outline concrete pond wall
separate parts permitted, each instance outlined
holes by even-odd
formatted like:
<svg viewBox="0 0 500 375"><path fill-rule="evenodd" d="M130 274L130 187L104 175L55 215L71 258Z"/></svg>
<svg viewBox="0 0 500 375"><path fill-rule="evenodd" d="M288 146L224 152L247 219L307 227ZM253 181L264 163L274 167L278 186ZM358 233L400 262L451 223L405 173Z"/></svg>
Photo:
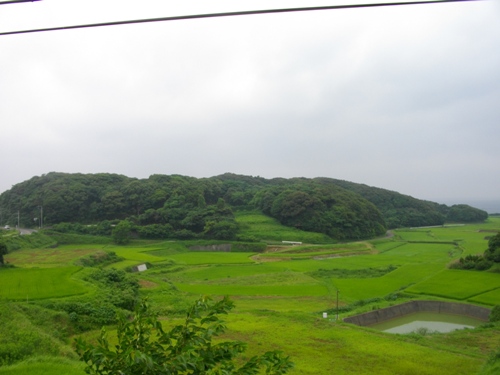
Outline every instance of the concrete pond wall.
<svg viewBox="0 0 500 375"><path fill-rule="evenodd" d="M482 307L466 304L437 301L412 301L406 303L361 314L343 319L344 322L355 324L361 326L368 326L412 313L421 312L447 313L448 314L463 315L478 319L487 322L489 318L490 309Z"/></svg>

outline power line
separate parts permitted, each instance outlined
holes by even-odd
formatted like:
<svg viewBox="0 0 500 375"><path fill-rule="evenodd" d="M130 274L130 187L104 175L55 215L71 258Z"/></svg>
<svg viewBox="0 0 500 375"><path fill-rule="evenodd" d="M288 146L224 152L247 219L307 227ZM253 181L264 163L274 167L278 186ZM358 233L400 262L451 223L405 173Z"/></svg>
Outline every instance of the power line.
<svg viewBox="0 0 500 375"><path fill-rule="evenodd" d="M286 13L295 12L328 10L377 7L408 5L435 4L442 3L459 2L480 1L478 0L433 0L429 1L419 1L397 2L382 3L362 4L355 4L328 6L291 8L259 10L231 12L191 15L167 17L132 20L76 25L16 31L0 32L0 36L18 34L76 29L133 24L172 21L209 18L266 14Z"/></svg>
<svg viewBox="0 0 500 375"><path fill-rule="evenodd" d="M17 3L22 3L29 2L42 1L40 0L10 0L8 1L0 1L0 5L12 4Z"/></svg>

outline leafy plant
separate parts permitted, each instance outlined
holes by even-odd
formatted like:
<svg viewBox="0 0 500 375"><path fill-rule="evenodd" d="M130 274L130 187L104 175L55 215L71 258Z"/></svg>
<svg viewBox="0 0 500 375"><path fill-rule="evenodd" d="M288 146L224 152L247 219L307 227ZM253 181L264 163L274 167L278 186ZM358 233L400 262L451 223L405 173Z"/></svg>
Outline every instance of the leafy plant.
<svg viewBox="0 0 500 375"><path fill-rule="evenodd" d="M226 297L215 303L203 296L189 309L184 324L176 326L168 332L164 331L156 315L150 313L147 302L143 301L136 309L133 320L129 321L124 316L120 317L117 330L118 344L112 349L106 335L106 330L102 331L96 347L80 339L76 339L76 348L81 360L87 364L86 370L87 374L141 374L145 375L170 374L207 374L250 375L257 374L263 368L268 375L276 375L285 374L293 366L292 362L279 351L272 351L253 357L241 366L236 363L236 357L245 351L246 345L241 342L222 342L214 344L211 340L224 332L226 327L219 316L228 313L233 307L233 303Z"/></svg>
<svg viewBox="0 0 500 375"><path fill-rule="evenodd" d="M491 311L489 318L489 321L492 322L496 322L500 321L500 305L496 305Z"/></svg>
<svg viewBox="0 0 500 375"><path fill-rule="evenodd" d="M106 301L119 308L129 310L133 310L138 299L139 287L138 281L131 275L122 270L112 269L98 269L86 278L87 281L97 283Z"/></svg>

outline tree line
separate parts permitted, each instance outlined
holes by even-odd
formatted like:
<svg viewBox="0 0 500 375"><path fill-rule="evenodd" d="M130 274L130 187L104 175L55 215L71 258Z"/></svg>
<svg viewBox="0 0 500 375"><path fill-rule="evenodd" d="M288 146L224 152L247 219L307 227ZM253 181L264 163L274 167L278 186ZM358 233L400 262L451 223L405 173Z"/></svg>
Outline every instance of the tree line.
<svg viewBox="0 0 500 375"><path fill-rule="evenodd" d="M241 239L233 212L243 209L258 210L277 219L281 224L309 231L324 233L336 240L368 238L382 234L389 228L434 225L440 225L445 222L476 222L486 220L487 212L465 205L448 206L421 200L392 191L335 179L319 178L266 179L261 177L244 176L229 173L209 178L196 178L178 175L153 175L145 179L130 178L122 175L105 173L93 174L72 174L52 172L20 183L0 195L0 218L2 225L19 223L24 227L35 227L41 224L82 233L109 235L114 225L123 220L130 222L140 238L190 238Z"/></svg>

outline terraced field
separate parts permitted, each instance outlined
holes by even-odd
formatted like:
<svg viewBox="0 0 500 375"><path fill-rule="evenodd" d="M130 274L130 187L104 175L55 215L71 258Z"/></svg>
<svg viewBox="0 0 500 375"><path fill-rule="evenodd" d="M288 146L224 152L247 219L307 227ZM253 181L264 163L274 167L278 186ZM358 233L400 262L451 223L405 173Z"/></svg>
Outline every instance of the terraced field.
<svg viewBox="0 0 500 375"><path fill-rule="evenodd" d="M396 336L346 324L336 320L333 313L340 306L339 319L349 315L391 305L411 299L439 299L474 303L488 307L500 304L500 273L449 270L447 266L462 256L481 253L486 249L488 236L500 229L500 218L490 218L487 224L396 230L393 237L348 243L321 243L321 235L284 228L271 219L250 213L240 213L238 220L245 225L245 235L260 235L268 240L267 252L192 251L186 242L134 242L131 246L93 245L71 245L50 249L20 250L7 255L6 260L17 267L0 271L0 297L4 300L47 300L59 298L69 301L91 295L95 287L86 282L83 277L90 269L75 266L79 259L99 251L113 251L124 260L104 267L124 269L146 262L149 270L134 275L140 280L141 292L161 315L177 318L194 299L201 295L221 296L230 295L236 302L236 310L227 317L229 331L225 337L249 342L248 356L278 347L291 356L297 366L292 374L477 374L490 354L497 349L500 338L500 327L496 326L461 332L428 336L410 335ZM84 373L73 361L57 363L40 360L41 365L57 368L69 367L68 373ZM25 368L36 369L36 361L27 367L20 365L8 372L0 365L0 373L22 374ZM292 246L281 241L296 241L304 244ZM321 318L324 311L330 311L329 319Z"/></svg>

